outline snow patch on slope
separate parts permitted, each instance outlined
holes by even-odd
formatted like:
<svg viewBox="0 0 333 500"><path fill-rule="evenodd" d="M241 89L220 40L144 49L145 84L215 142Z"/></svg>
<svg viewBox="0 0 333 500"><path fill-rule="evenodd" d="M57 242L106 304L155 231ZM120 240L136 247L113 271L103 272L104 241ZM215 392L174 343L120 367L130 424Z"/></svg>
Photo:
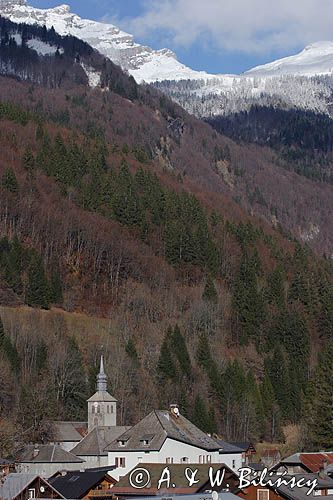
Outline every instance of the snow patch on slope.
<svg viewBox="0 0 333 500"><path fill-rule="evenodd" d="M93 68L84 64L85 63L81 62L81 66L84 70L88 78L89 84L89 86L94 88L99 86L101 82L101 74Z"/></svg>
<svg viewBox="0 0 333 500"><path fill-rule="evenodd" d="M32 40L28 40L27 45L30 49L35 50L39 55L44 56L51 56L55 55L58 49L58 47L57 46L53 46L42 41L38 39L30 39ZM59 48L59 53L61 54L64 52L62 48Z"/></svg>

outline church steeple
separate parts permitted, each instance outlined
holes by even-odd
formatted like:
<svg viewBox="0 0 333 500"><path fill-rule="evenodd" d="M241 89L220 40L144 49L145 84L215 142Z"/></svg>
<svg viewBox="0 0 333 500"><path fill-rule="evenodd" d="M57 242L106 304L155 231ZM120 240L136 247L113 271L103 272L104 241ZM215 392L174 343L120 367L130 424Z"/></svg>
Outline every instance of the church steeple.
<svg viewBox="0 0 333 500"><path fill-rule="evenodd" d="M107 392L107 377L104 370L104 358L102 353L100 361L100 370L98 375L97 376L97 392Z"/></svg>
<svg viewBox="0 0 333 500"><path fill-rule="evenodd" d="M107 388L107 376L104 367L104 357L101 355L99 372L97 376L96 392L92 397L88 399L88 429L89 433L94 427L111 427L117 425L117 400L108 393Z"/></svg>

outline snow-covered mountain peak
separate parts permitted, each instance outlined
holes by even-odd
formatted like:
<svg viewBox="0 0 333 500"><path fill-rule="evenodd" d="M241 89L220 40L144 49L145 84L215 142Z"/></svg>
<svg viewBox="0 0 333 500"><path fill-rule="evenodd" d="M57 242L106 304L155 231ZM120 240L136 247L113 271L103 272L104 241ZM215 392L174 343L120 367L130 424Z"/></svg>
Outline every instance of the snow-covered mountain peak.
<svg viewBox="0 0 333 500"><path fill-rule="evenodd" d="M69 14L71 13L70 6L67 4L63 4L58 6L57 6L54 8L50 10L52 10L56 13L60 15Z"/></svg>
<svg viewBox="0 0 333 500"><path fill-rule="evenodd" d="M84 19L71 12L69 6L65 4L54 8L46 9L39 9L28 6L25 0L0 0L0 13L17 23L21 23L45 25L49 28L53 27L60 35L72 35L83 40L126 70L139 82L145 81L150 82L164 80L182 80L204 78L208 75L204 72L194 71L179 62L175 53L168 49L155 50L141 45L135 42L133 36L123 31L111 24Z"/></svg>
<svg viewBox="0 0 333 500"><path fill-rule="evenodd" d="M319 41L311 44L307 46L299 53L295 55L280 59L264 65L258 66L246 72L245 74L251 76L277 76L286 75L309 76L333 74L333 41Z"/></svg>
<svg viewBox="0 0 333 500"><path fill-rule="evenodd" d="M27 0L0 0L0 8L23 6L26 6L27 4Z"/></svg>

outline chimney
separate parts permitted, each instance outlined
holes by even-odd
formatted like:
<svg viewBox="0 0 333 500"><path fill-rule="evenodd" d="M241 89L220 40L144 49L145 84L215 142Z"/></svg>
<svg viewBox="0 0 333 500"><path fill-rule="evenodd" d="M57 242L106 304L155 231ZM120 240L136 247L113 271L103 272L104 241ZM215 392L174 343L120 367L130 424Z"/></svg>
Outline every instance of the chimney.
<svg viewBox="0 0 333 500"><path fill-rule="evenodd" d="M170 407L170 411L171 415L176 417L177 419L180 415L180 413L179 409L178 404L171 404Z"/></svg>
<svg viewBox="0 0 333 500"><path fill-rule="evenodd" d="M326 478L327 477L326 468L328 467L328 463L327 459L324 459L319 469L318 476L322 479Z"/></svg>
<svg viewBox="0 0 333 500"><path fill-rule="evenodd" d="M37 458L39 454L40 450L39 451L38 447L35 446L33 452L33 458Z"/></svg>

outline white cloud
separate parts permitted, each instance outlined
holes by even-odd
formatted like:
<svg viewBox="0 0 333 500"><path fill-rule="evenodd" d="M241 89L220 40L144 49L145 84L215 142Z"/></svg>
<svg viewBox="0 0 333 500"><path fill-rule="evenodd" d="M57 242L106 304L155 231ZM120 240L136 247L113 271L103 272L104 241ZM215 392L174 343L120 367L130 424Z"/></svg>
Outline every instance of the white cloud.
<svg viewBox="0 0 333 500"><path fill-rule="evenodd" d="M138 37L144 38L151 37L158 34L166 42L172 42L173 46L183 47L190 46L196 42L208 43L214 48L247 53L265 53L289 49L315 41L333 39L332 25L333 17L333 0L145 0L143 14L133 19L128 19L125 23L127 29Z"/></svg>

